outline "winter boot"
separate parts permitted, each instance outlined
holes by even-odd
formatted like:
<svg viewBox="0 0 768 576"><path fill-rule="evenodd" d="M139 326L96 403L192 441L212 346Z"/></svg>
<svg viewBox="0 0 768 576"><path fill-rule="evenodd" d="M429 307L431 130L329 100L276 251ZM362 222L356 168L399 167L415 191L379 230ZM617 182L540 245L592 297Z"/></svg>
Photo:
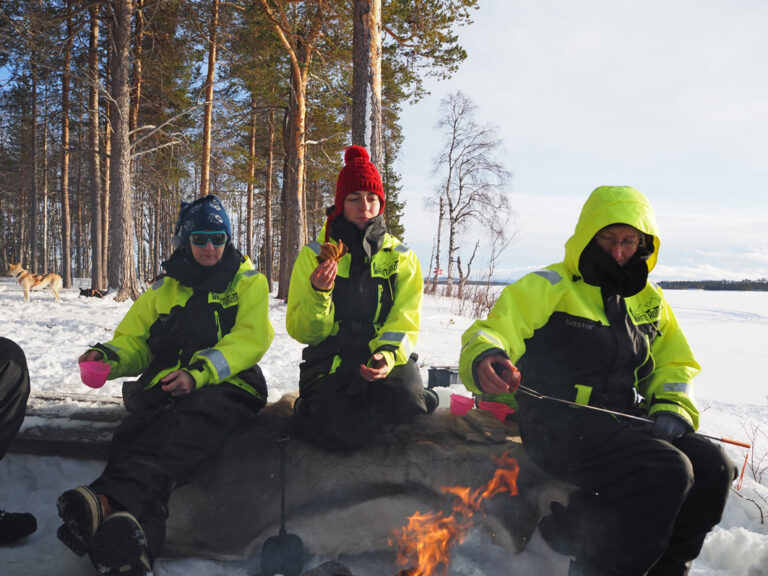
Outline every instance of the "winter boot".
<svg viewBox="0 0 768 576"><path fill-rule="evenodd" d="M26 537L35 532L37 528L37 523L36 519L32 514L26 513L10 513L0 509L0 544L8 544Z"/></svg>
<svg viewBox="0 0 768 576"><path fill-rule="evenodd" d="M58 498L57 504L58 512L63 522L57 532L58 539L79 556L83 555L89 551L93 537L96 533L104 519L104 510L98 495L89 488L84 486L79 487L65 492Z"/></svg>
<svg viewBox="0 0 768 576"><path fill-rule="evenodd" d="M91 560L100 576L148 576L152 571L147 544L146 536L137 519L130 512L122 511L110 515L103 523L94 537L89 554Z"/></svg>

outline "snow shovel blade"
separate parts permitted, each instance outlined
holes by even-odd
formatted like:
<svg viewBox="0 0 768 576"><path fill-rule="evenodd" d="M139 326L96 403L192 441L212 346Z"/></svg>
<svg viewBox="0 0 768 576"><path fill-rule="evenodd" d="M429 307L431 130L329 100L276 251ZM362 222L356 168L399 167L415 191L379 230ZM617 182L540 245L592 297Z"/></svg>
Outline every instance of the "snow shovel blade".
<svg viewBox="0 0 768 576"><path fill-rule="evenodd" d="M304 552L302 540L296 535L287 533L285 526L286 513L285 508L285 445L291 437L284 437L276 440L280 454L280 472L281 508L280 529L278 535L268 538L263 544L261 554L261 564L262 576L274 576L279 574L285 576L300 576L304 562Z"/></svg>
<svg viewBox="0 0 768 576"><path fill-rule="evenodd" d="M300 576L303 567L304 559L303 541L295 534L282 533L271 537L264 542L261 553L261 564L262 576L273 576L279 574L286 576Z"/></svg>

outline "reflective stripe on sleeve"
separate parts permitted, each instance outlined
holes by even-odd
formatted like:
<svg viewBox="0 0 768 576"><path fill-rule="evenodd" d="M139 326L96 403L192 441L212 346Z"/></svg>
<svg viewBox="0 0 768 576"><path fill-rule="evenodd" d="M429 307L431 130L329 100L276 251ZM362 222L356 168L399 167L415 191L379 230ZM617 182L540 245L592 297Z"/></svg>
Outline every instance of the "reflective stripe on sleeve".
<svg viewBox="0 0 768 576"><path fill-rule="evenodd" d="M497 338L491 334L482 330L480 330L471 337L464 346L463 349L475 343L476 340L483 338L487 340L496 347L505 350L503 343Z"/></svg>
<svg viewBox="0 0 768 576"><path fill-rule="evenodd" d="M395 345L402 348L404 356L409 357L412 352L412 347L410 341L407 337L406 333L400 332L384 332L378 339L380 343L386 343Z"/></svg>
<svg viewBox="0 0 768 576"><path fill-rule="evenodd" d="M222 352L214 348L208 348L197 353L197 357L205 357L212 363L217 373L220 380L223 380L231 375L231 369Z"/></svg>
<svg viewBox="0 0 768 576"><path fill-rule="evenodd" d="M683 393L687 395L691 395L692 391L692 387L691 383L665 383L664 386L664 392L674 392Z"/></svg>
<svg viewBox="0 0 768 576"><path fill-rule="evenodd" d="M562 276L558 273L552 270L543 269L534 272L534 274L538 275L544 278L550 282L553 286L562 280Z"/></svg>

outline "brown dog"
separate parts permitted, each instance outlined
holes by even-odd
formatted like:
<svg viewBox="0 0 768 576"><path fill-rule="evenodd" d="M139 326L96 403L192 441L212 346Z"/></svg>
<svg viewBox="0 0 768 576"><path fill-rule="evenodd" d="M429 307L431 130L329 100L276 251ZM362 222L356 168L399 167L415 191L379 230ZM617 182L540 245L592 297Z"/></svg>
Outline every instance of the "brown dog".
<svg viewBox="0 0 768 576"><path fill-rule="evenodd" d="M63 282L61 277L57 274L51 273L43 275L34 274L22 268L20 264L9 264L9 273L18 281L22 288L24 293L24 301L29 302L31 290L40 290L46 288L52 293L56 303L60 302L60 296L59 291L62 287Z"/></svg>

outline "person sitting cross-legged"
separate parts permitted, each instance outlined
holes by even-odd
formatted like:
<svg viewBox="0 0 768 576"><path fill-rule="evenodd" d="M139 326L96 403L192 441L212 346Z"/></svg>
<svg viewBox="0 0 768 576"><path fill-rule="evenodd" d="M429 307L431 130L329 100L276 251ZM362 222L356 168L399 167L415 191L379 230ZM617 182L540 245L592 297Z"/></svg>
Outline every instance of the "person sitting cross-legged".
<svg viewBox="0 0 768 576"><path fill-rule="evenodd" d="M433 411L439 402L433 390L425 390L413 351L419 332L423 282L420 265L415 253L386 231L384 216L385 198L380 176L364 148L353 145L346 150L344 167L338 177L334 204L316 242L303 247L291 273L286 320L287 331L293 338L306 345L300 367L299 396L295 406L299 434L329 449L354 449L369 445L378 434L391 426L411 422L415 416Z"/></svg>

